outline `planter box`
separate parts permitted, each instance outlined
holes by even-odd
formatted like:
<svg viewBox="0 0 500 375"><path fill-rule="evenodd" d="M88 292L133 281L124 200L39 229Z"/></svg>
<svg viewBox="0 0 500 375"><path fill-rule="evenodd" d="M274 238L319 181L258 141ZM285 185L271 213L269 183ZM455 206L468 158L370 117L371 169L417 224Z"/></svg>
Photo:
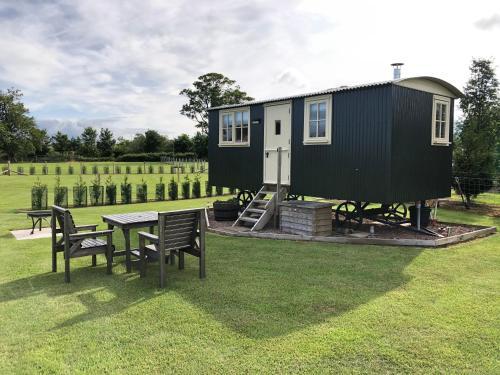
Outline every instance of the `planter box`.
<svg viewBox="0 0 500 375"><path fill-rule="evenodd" d="M239 211L239 204L232 202L213 202L213 208L215 220L220 221L233 221L237 219Z"/></svg>
<svg viewBox="0 0 500 375"><path fill-rule="evenodd" d="M285 233L296 234L310 236L329 236L332 232L332 205L329 203L300 201L288 201L280 204L280 230Z"/></svg>

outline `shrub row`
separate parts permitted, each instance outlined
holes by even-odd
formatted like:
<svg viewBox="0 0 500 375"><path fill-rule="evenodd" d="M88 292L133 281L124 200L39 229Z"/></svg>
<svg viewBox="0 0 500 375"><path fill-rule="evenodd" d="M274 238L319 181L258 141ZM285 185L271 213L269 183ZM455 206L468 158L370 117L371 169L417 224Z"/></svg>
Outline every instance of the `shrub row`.
<svg viewBox="0 0 500 375"><path fill-rule="evenodd" d="M187 171L193 174L198 172L201 173L205 173L206 169L203 164L199 164L197 169L195 165L191 165L188 170L185 165L171 165L166 167L163 165L156 166L152 165L123 166L117 165L113 166L105 165L101 167L95 165L89 168L88 166L84 165L79 166L69 165L66 171L68 175L80 174L85 175L90 173L93 174L103 174L107 175L112 174L163 174L167 173L174 174L179 173L183 174ZM61 166L54 166L54 175L63 175L63 170ZM35 166L29 166L29 175L37 175L37 170ZM49 175L49 168L47 165L43 165L41 171L43 175ZM21 174L25 173L24 167L18 165L16 171Z"/></svg>
<svg viewBox="0 0 500 375"><path fill-rule="evenodd" d="M80 177L72 188L73 202L73 207L77 207L107 205L112 205L117 204L117 191L120 190L121 204L140 203L148 202L148 185L144 180L137 184L135 190L136 191L135 200L132 199L132 185L128 180L126 176L117 189L117 185L109 177L102 186L99 176L88 185ZM163 201L167 199L167 190L169 200L177 200L179 197L179 187L177 182L172 178L167 186L160 177L160 181L155 186L155 201ZM38 178L32 187L31 194L32 209L35 210L47 209L48 203L47 195L48 191L47 185L42 184ZM185 199L201 197L201 181L196 177L193 182L186 176L184 180L181 184L181 197ZM69 197L68 187L60 186L60 178L57 176L54 191L54 197L53 204L64 207L69 207ZM205 196L212 197L213 188L206 182L205 189ZM223 195L223 187L216 187L216 195Z"/></svg>
<svg viewBox="0 0 500 375"><path fill-rule="evenodd" d="M119 156L115 158L116 161L127 162L155 162L162 161L163 158L172 157L174 156L172 153L167 153L162 152L158 153L136 153L124 154ZM175 155L176 158L195 158L195 154L191 152L185 153L176 153Z"/></svg>

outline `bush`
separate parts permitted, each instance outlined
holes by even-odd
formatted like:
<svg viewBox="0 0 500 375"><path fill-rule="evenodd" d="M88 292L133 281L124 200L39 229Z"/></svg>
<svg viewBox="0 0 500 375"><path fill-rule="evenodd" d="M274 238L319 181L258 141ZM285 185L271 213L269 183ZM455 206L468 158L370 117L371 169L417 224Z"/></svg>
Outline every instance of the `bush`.
<svg viewBox="0 0 500 375"><path fill-rule="evenodd" d="M76 207L80 207L87 206L87 187L85 182L83 181L81 175L73 187L73 205Z"/></svg>
<svg viewBox="0 0 500 375"><path fill-rule="evenodd" d="M132 202L132 187L130 183L129 184L128 179L126 176L121 184L121 199L122 203L129 204Z"/></svg>
<svg viewBox="0 0 500 375"><path fill-rule="evenodd" d="M200 167L199 169L201 173L204 173L205 170L204 163L202 163L201 162Z"/></svg>
<svg viewBox="0 0 500 375"><path fill-rule="evenodd" d="M147 202L147 183L143 180L142 179L141 183L136 186L136 198L137 202L143 203Z"/></svg>
<svg viewBox="0 0 500 375"><path fill-rule="evenodd" d="M74 173L74 167L71 165L69 165L68 168L68 173L69 175L73 175Z"/></svg>
<svg viewBox="0 0 500 375"><path fill-rule="evenodd" d="M150 174L154 174L154 169L153 165L149 165L148 168L148 173Z"/></svg>
<svg viewBox="0 0 500 375"><path fill-rule="evenodd" d="M82 175L85 175L87 173L87 169L86 165L81 165L81 167L80 171Z"/></svg>
<svg viewBox="0 0 500 375"><path fill-rule="evenodd" d="M54 189L54 205L56 205L62 207L67 207L68 205L68 188L66 187L62 187L60 184L60 176L56 177L56 183Z"/></svg>
<svg viewBox="0 0 500 375"><path fill-rule="evenodd" d="M211 184L210 186L207 180L205 187L205 191L206 197L211 197L212 195L212 189L213 191Z"/></svg>
<svg viewBox="0 0 500 375"><path fill-rule="evenodd" d="M155 200L158 201L164 201L165 199L165 184L163 183L163 179L161 176L160 181L157 185L156 183L155 196Z"/></svg>
<svg viewBox="0 0 500 375"><path fill-rule="evenodd" d="M195 173L195 166L193 165L190 166L190 171L192 174Z"/></svg>
<svg viewBox="0 0 500 375"><path fill-rule="evenodd" d="M55 169L55 174L57 175L61 175L62 173L61 167L60 166L56 166Z"/></svg>
<svg viewBox="0 0 500 375"><path fill-rule="evenodd" d="M97 175L99 173L98 168L97 164L96 166L95 164L92 168L92 174Z"/></svg>
<svg viewBox="0 0 500 375"><path fill-rule="evenodd" d="M160 174L164 174L164 166L162 165L161 164L158 168L158 173Z"/></svg>
<svg viewBox="0 0 500 375"><path fill-rule="evenodd" d="M116 203L116 184L112 181L111 176L108 176L108 177L105 183L106 200L106 204L111 205L117 204Z"/></svg>
<svg viewBox="0 0 500 375"><path fill-rule="evenodd" d="M230 189L229 187L229 192L232 196L233 195L236 193L236 189L232 187Z"/></svg>
<svg viewBox="0 0 500 375"><path fill-rule="evenodd" d="M96 174L96 179L92 180L92 184L90 187L90 201L91 205L95 206L98 205L103 205L104 203L104 188L100 183L100 176Z"/></svg>
<svg viewBox="0 0 500 375"><path fill-rule="evenodd" d="M42 173L43 175L47 175L48 173L48 166L46 165L45 164L42 168Z"/></svg>
<svg viewBox="0 0 500 375"><path fill-rule="evenodd" d="M142 174L143 172L142 168L141 166L137 166L136 173L138 174Z"/></svg>
<svg viewBox="0 0 500 375"><path fill-rule="evenodd" d="M30 166L29 169L29 174L31 175L35 175L36 173L36 167L34 166Z"/></svg>
<svg viewBox="0 0 500 375"><path fill-rule="evenodd" d="M184 181L182 184L182 195L183 199L189 199L190 197L190 181L188 176L187 175L184 177Z"/></svg>
<svg viewBox="0 0 500 375"><path fill-rule="evenodd" d="M32 210L40 210L47 209L47 185L41 183L38 177L32 188L31 193L31 202Z"/></svg>
<svg viewBox="0 0 500 375"><path fill-rule="evenodd" d="M169 198L172 200L177 200L178 198L178 184L174 179L173 176L169 184L168 195L169 193Z"/></svg>
<svg viewBox="0 0 500 375"><path fill-rule="evenodd" d="M131 173L131 169L130 166L127 165L125 168L125 170L126 174L130 174Z"/></svg>
<svg viewBox="0 0 500 375"><path fill-rule="evenodd" d="M121 174L121 166L117 165L119 166L115 166L114 169L114 173L117 174Z"/></svg>
<svg viewBox="0 0 500 375"><path fill-rule="evenodd" d="M216 195L219 196L223 195L223 187L221 187L217 186L216 189Z"/></svg>
<svg viewBox="0 0 500 375"><path fill-rule="evenodd" d="M192 188L192 194L193 198L200 198L201 196L201 185L200 180L198 175L196 175L194 179L193 185Z"/></svg>
<svg viewBox="0 0 500 375"><path fill-rule="evenodd" d="M17 173L20 174L24 174L24 168L22 166L18 166L17 169Z"/></svg>
<svg viewBox="0 0 500 375"><path fill-rule="evenodd" d="M107 175L110 173L110 169L108 165L107 165L103 167L103 173Z"/></svg>

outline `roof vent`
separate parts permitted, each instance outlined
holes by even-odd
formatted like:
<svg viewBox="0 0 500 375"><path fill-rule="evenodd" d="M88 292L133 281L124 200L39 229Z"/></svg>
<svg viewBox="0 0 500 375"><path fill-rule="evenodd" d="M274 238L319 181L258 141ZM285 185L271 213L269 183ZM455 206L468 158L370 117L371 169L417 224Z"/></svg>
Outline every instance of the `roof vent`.
<svg viewBox="0 0 500 375"><path fill-rule="evenodd" d="M403 64L405 63L392 63L391 65L393 68L393 79L396 80L397 80L401 78L401 66L405 65Z"/></svg>

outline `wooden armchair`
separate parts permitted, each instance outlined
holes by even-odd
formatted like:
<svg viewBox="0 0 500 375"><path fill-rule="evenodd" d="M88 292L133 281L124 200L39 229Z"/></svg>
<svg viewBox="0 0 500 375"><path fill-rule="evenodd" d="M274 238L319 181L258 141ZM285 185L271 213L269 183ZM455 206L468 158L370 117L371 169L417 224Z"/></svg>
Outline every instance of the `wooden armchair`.
<svg viewBox="0 0 500 375"><path fill-rule="evenodd" d="M158 236L145 232L139 232L140 277L144 277L146 273L146 263L151 260L158 259L160 266L160 287L164 289L165 281L166 262L169 256L173 265L174 261L174 255L179 257L178 265L180 270L184 268L184 254L186 253L199 258L199 278L205 278L205 214L204 209L192 209L190 210L184 210L158 213ZM146 240L150 243L146 246Z"/></svg>
<svg viewBox="0 0 500 375"><path fill-rule="evenodd" d="M96 231L97 225L88 225L76 226L69 210L56 206L52 206L52 219L51 223L52 235L52 272L57 272L57 252L63 252L65 263L65 282L70 282L70 259L73 258L92 255L92 266L96 266L96 254L105 254L107 259L107 273L112 274L112 265L113 253L112 236L113 230L108 230ZM62 237L58 240L57 233L62 233ZM106 240L98 239L98 237L106 237Z"/></svg>

